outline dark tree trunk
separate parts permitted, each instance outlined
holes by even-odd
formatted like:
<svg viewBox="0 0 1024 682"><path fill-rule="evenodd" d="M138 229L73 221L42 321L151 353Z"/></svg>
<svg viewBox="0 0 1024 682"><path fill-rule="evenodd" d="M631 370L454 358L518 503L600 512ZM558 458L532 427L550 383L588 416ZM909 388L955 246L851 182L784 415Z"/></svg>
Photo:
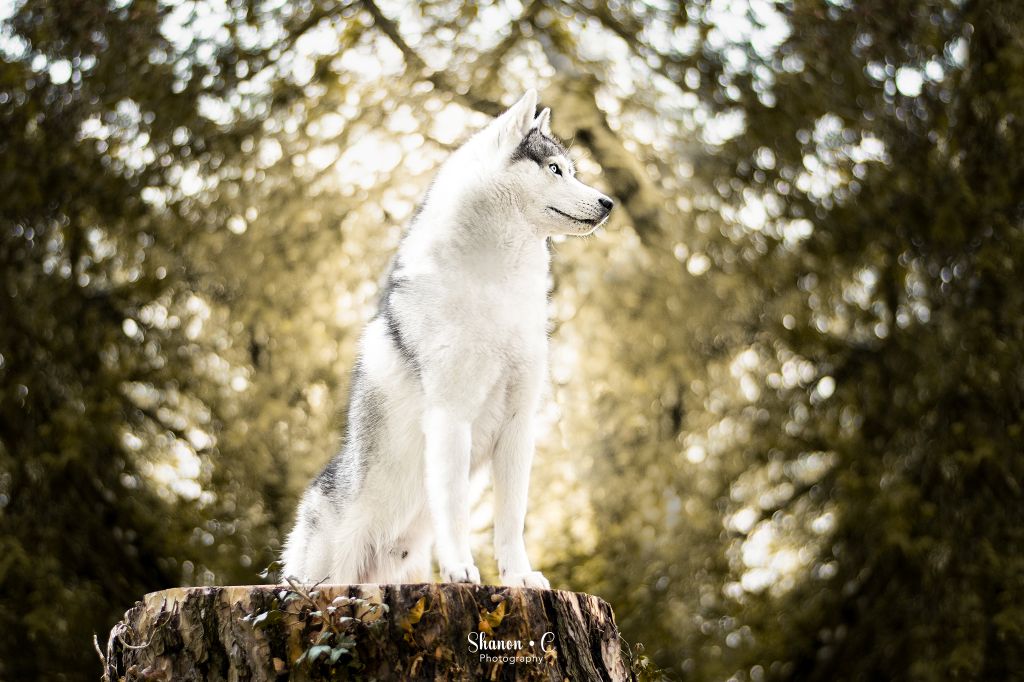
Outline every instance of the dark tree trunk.
<svg viewBox="0 0 1024 682"><path fill-rule="evenodd" d="M598 597L572 592L458 584L411 584L403 585L244 586L171 589L147 595L112 629L107 646L105 680L241 681L341 679L416 680L631 680L632 676L620 653L618 632L610 606Z"/></svg>

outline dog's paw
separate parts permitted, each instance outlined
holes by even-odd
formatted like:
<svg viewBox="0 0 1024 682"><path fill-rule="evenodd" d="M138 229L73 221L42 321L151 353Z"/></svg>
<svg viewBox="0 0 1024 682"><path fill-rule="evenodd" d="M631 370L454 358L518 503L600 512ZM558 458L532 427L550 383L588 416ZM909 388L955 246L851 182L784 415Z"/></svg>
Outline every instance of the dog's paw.
<svg viewBox="0 0 1024 682"><path fill-rule="evenodd" d="M531 571L530 572L505 574L501 578L503 584L508 586L544 589L550 589L550 585L548 581L540 571Z"/></svg>
<svg viewBox="0 0 1024 682"><path fill-rule="evenodd" d="M480 584L480 574L478 568L472 563L446 565L441 567L441 577L443 582L469 583Z"/></svg>

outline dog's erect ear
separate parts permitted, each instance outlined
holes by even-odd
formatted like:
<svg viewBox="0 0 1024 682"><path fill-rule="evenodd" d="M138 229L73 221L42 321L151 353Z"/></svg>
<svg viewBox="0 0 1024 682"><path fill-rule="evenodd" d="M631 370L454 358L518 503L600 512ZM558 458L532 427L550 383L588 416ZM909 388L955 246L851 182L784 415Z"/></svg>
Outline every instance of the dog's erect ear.
<svg viewBox="0 0 1024 682"><path fill-rule="evenodd" d="M532 126L539 129L541 133L549 137L551 136L550 121L550 108L544 108L537 116L534 120Z"/></svg>
<svg viewBox="0 0 1024 682"><path fill-rule="evenodd" d="M496 128L498 135L498 142L500 146L513 146L518 144L534 125L534 115L537 99L536 89L529 89L516 103L494 121L492 125Z"/></svg>

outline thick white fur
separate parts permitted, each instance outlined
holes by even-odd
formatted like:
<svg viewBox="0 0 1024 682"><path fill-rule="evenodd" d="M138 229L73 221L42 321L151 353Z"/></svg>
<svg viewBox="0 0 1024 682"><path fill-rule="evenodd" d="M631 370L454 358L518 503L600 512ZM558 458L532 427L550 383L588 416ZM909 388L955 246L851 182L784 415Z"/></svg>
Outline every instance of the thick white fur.
<svg viewBox="0 0 1024 682"><path fill-rule="evenodd" d="M533 127L548 134L549 110L535 117L536 93L531 89L516 104L469 140L442 165L421 211L400 247L392 277L401 283L387 302L407 354L398 349L387 320L379 316L368 324L359 343L361 394L373 395L379 419L373 436L358 433L360 401L352 388L347 447L358 448L361 438L374 443L350 455L328 494L314 483L305 494L284 552L284 573L310 581L392 583L430 580L432 546L444 581L480 582L470 547L470 474L492 472L495 495L494 546L502 584L547 588L549 582L531 566L523 540L529 474L534 447L534 420L546 375L547 345L548 237L555 234L587 234L606 218L611 203L603 194L573 178L571 161L560 155L550 159L563 173L557 176L549 163L509 160ZM550 206L582 219L568 220Z"/></svg>

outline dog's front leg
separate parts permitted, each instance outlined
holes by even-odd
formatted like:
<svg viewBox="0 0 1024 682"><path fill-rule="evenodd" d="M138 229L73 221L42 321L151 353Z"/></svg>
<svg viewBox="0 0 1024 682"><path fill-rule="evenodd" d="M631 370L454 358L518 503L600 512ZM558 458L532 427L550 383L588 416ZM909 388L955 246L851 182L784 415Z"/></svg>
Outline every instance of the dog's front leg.
<svg viewBox="0 0 1024 682"><path fill-rule="evenodd" d="M480 583L480 575L471 555L469 519L470 515L469 480L471 449L471 423L448 408L434 407L426 410L424 420L427 498L434 528L435 548L443 581Z"/></svg>
<svg viewBox="0 0 1024 682"><path fill-rule="evenodd" d="M526 551L523 536L528 493L530 471L534 447L533 417L516 414L503 428L495 448L492 465L495 499L494 544L500 579L504 585L549 588L548 580L539 572L533 571Z"/></svg>

